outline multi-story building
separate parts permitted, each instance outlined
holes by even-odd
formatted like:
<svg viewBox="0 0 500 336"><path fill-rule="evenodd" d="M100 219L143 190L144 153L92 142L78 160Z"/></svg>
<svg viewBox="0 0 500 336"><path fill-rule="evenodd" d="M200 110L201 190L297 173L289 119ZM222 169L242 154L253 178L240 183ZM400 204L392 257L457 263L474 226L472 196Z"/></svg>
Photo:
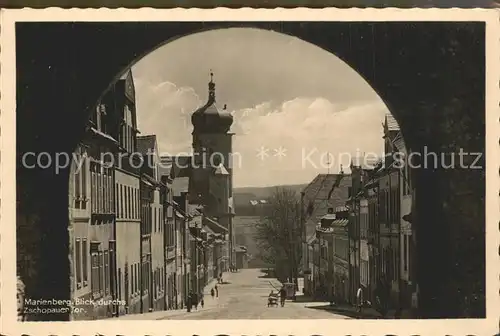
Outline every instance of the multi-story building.
<svg viewBox="0 0 500 336"><path fill-rule="evenodd" d="M352 302L352 298L349 292L350 276L350 267L349 260L351 253L348 234L349 216L349 210L344 206L340 206L335 209L335 219L332 224L333 230L333 255L332 259L333 275L333 296L336 302Z"/></svg>
<svg viewBox="0 0 500 336"><path fill-rule="evenodd" d="M73 297L98 300L102 299L111 301L116 298L116 245L115 228L114 169L112 157L118 151L118 144L113 133L114 126L117 122L114 112L109 106L104 98L91 115L85 136L75 155L74 165L78 164L72 170L70 186L71 224L70 228L73 259L74 274ZM78 319L95 319L114 316L117 310L117 306L107 305L97 305L93 307L86 305L84 313L74 314L71 318ZM106 98L113 94L112 90Z"/></svg>
<svg viewBox="0 0 500 336"><path fill-rule="evenodd" d="M349 199L346 204L350 211L349 235L350 261L350 297L354 298L358 288L368 289L369 277L368 235L368 205L366 197L367 192L364 186L368 182L370 174L377 162L374 161L368 162L368 158L357 158L352 160L350 166L352 179L351 180L352 184L349 190Z"/></svg>
<svg viewBox="0 0 500 336"><path fill-rule="evenodd" d="M314 294L318 288L319 282L315 280L315 286L312 286L313 273L309 266L312 260L308 260L310 244L307 243L313 241L316 234L316 228L321 219L327 212L329 207L334 209L339 206L344 206L349 197L349 188L351 188L351 176L346 174L341 171L339 174L320 174L306 187L301 191L301 206L302 212L301 216L303 232L302 235L302 247L303 249L302 268L304 272L304 291L310 295Z"/></svg>
<svg viewBox="0 0 500 336"><path fill-rule="evenodd" d="M70 253L71 295L73 300L80 299L92 299L91 280L91 266L89 247L90 247L89 232L91 213L90 196L91 192L89 163L89 159L87 155L87 147L82 143L77 148L74 153L75 158L72 163L71 167L69 183L69 219ZM88 317L79 315L72 315L72 319L85 319Z"/></svg>
<svg viewBox="0 0 500 336"><path fill-rule="evenodd" d="M143 227L141 231L142 265L141 269L142 275L142 312L165 309L165 257L163 209L164 197L160 192L165 191L166 185L162 184L158 177L159 173L159 160L156 137L156 135L138 136L138 151L142 156L144 162L141 168L141 179L142 223Z"/></svg>
<svg viewBox="0 0 500 336"><path fill-rule="evenodd" d="M315 266L316 270L315 278L316 286L316 297L328 300L332 302L341 303L350 302L349 283L350 270L349 267L349 239L348 235L349 211L345 206L340 206L336 208L328 208L327 212L321 219L316 231L319 252L316 256L318 259Z"/></svg>
<svg viewBox="0 0 500 336"><path fill-rule="evenodd" d="M132 74L129 70L120 80L113 89L115 93L115 99L108 101L113 107L120 124L118 132L118 139L121 150L115 157L116 162L115 175L115 199L116 225L115 229L117 262L117 298L126 304L118 306L118 314L133 313L140 313L140 292L138 283L140 262L140 226L141 222L140 213L140 171L133 153L137 151L137 121L135 103L135 92Z"/></svg>
<svg viewBox="0 0 500 336"><path fill-rule="evenodd" d="M334 238L333 234L334 230L333 223L336 217L333 208L328 208L327 213L321 218L316 230L316 235L318 238L319 248L318 263L317 261L318 269L318 286L316 289L316 296L325 299L333 301L334 290L333 286L334 274L333 260L334 250Z"/></svg>
<svg viewBox="0 0 500 336"><path fill-rule="evenodd" d="M378 188L379 186L378 179L370 177L364 185L365 197L368 208L368 223L367 242L368 248L369 270L368 269L369 277L368 289L364 296L371 302L375 302L375 296L374 292L378 285L378 282L381 277L381 264L380 241L379 209L378 202ZM379 166L373 169L378 170Z"/></svg>
<svg viewBox="0 0 500 336"><path fill-rule="evenodd" d="M159 176L164 186L162 192L164 196L163 205L164 237L164 244L165 272L166 282L165 280L166 291L165 295L166 309L177 309L179 305L177 290L177 279L182 273L182 252L180 248L179 233L179 228L176 224L174 207L175 207L174 199L173 182L171 177L172 163L173 157L164 156L160 157L159 172Z"/></svg>
<svg viewBox="0 0 500 336"><path fill-rule="evenodd" d="M391 139L393 150L399 154L399 159L403 162L398 162L400 169L400 217L400 250L399 254L400 266L400 301L399 303L402 310L408 310L415 309L417 305L416 298L417 289L416 286L415 268L413 264L413 257L415 249L415 239L411 222L412 200L413 190L411 180L411 165L408 156L408 152L404 140L400 131Z"/></svg>
<svg viewBox="0 0 500 336"><path fill-rule="evenodd" d="M248 254L246 246L241 246L241 245L237 247L236 253L236 268L239 269L243 269L248 268Z"/></svg>
<svg viewBox="0 0 500 336"><path fill-rule="evenodd" d="M203 277L203 263L204 261L202 241L203 241L201 234L202 224L202 214L195 209L193 205L189 205L189 214L191 218L189 225L190 237L189 242L190 246L190 250L191 270L190 269L191 277L190 289L195 293L200 293L200 290L204 284L200 284L200 282Z"/></svg>

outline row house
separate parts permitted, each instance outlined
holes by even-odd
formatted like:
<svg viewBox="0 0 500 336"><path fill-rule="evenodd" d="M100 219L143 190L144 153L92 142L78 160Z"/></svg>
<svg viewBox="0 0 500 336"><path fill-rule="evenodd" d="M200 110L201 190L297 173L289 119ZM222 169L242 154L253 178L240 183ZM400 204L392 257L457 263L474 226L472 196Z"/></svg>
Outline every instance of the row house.
<svg viewBox="0 0 500 336"><path fill-rule="evenodd" d="M187 193L187 189L183 190L182 185L174 183L171 174L173 158L171 157L163 156L159 158L160 162L158 172L161 180L165 188L163 207L163 218L165 227L164 234L164 252L166 276L166 307L168 310L181 308L183 305L183 283L181 278L183 274L183 263L184 247L182 230L186 230L187 224L185 217L180 213L185 213L186 205L187 200L180 197L183 191ZM182 202L185 206L179 206ZM175 202L176 198L179 203ZM180 182L179 178L176 182Z"/></svg>
<svg viewBox="0 0 500 336"><path fill-rule="evenodd" d="M317 294L319 282L318 277L313 274L313 270L309 265L313 266L318 258L311 258L315 251L316 235L316 228L321 219L327 212L329 208L335 209L340 206L344 206L350 195L351 181L351 176L343 173L342 168L340 174L319 174L301 191L301 224L303 229L302 236L302 246L303 252L302 265L302 269L304 273L304 293L308 295L313 295Z"/></svg>
<svg viewBox="0 0 500 336"><path fill-rule="evenodd" d="M185 294L191 291L202 293L209 282L227 270L230 253L230 225L225 221L221 222L219 215L226 215L224 211L216 212L214 206L209 210L204 202L203 190L197 190L193 176L200 173L192 167L192 157L185 156L181 157L162 158L163 162L171 161L170 177L175 195L174 200L185 203L185 215L187 219L188 227L187 243L189 252L186 256L188 260L189 275L185 281ZM215 175L211 183L214 191L220 192L220 201L228 196L226 192L227 174L220 174L220 172L227 172L222 166L215 170ZM190 194L198 193L194 196Z"/></svg>
<svg viewBox="0 0 500 336"><path fill-rule="evenodd" d="M350 273L349 264L349 260L348 217L349 213L345 206L340 206L335 209L329 208L326 213L321 219L316 231L318 249L317 276L317 284L316 291L319 298L326 299L331 302L342 303L350 301L349 286Z"/></svg>
<svg viewBox="0 0 500 336"><path fill-rule="evenodd" d="M171 277L171 288L174 299L174 307L178 309L185 307L187 297L189 292L191 280L191 253L189 224L191 219L189 212L189 203L187 189L187 178L174 178L172 182L173 216L176 233L176 239L175 243L177 255L175 263L176 271L175 277Z"/></svg>
<svg viewBox="0 0 500 336"><path fill-rule="evenodd" d="M165 290L165 254L164 235L165 225L163 208L165 195L162 195L162 191L166 192L166 186L160 181L158 167L159 160L156 137L156 135L138 136L138 152L142 155L143 161L141 168L141 193L142 219L141 242L142 294L142 312L161 310L166 309Z"/></svg>
<svg viewBox="0 0 500 336"><path fill-rule="evenodd" d="M236 268L239 269L243 269L248 268L248 256L249 258L247 247L245 246L241 246L241 245L237 247L236 252Z"/></svg>
<svg viewBox="0 0 500 336"><path fill-rule="evenodd" d="M368 289L368 271L369 267L368 246L368 205L364 187L368 177L373 168L369 162L361 162L357 159L352 159L350 167L352 179L351 180L352 184L348 201L345 203L349 210L349 237L350 253L349 257L350 271L351 275L349 289L351 298L355 298L358 287ZM366 157L362 159L366 161ZM377 162L370 162L374 164Z"/></svg>
<svg viewBox="0 0 500 336"><path fill-rule="evenodd" d="M211 168L210 192L205 199L212 202L209 208L205 203L194 202L190 194L193 190L192 170L188 169L186 176L172 164L172 158L160 158L155 135L138 136L135 99L135 90L132 73L128 72L114 84L103 97L91 115L84 137L75 151L69 183L70 224L68 229L70 238L71 295L74 300L102 300L99 305L82 304L84 313L71 315L72 319L96 319L159 310L184 308L188 293L193 290L201 292L209 282L227 269L233 253L231 242L233 207L231 193L230 172L221 165ZM167 168L161 169L166 160ZM181 161L191 159L185 156Z"/></svg>
<svg viewBox="0 0 500 336"><path fill-rule="evenodd" d="M140 279L140 244L141 214L140 189L140 172L138 158L133 155L137 150L137 136L138 132L135 102L135 90L132 75L130 71L113 88L116 98L108 104L114 107L119 113L118 139L120 146L120 150L115 157L115 198L116 226L115 230L117 250L117 298L124 303L118 306L118 315L141 312Z"/></svg>
<svg viewBox="0 0 500 336"><path fill-rule="evenodd" d="M129 76L125 76L113 86L97 105L90 117L84 137L75 152L71 173L69 194L70 198L70 212L71 284L71 294L73 299L91 300L102 300L111 304L92 305L82 304L84 313L72 314L71 319L95 319L116 316L125 305L121 300L125 297L120 291L123 287L119 281L117 271L121 261L118 256L119 250L117 240L120 233L117 219L123 220L122 213L118 213L120 207L116 184L116 174L120 169L115 159L117 154L128 149L123 146L127 139L120 130L123 122L127 117L126 109L130 107L134 111L133 102L127 101L126 81Z"/></svg>
<svg viewBox="0 0 500 336"><path fill-rule="evenodd" d="M206 274L205 285L212 279L216 279L223 271L224 252L223 247L226 246L229 239L228 234L229 230L223 226L214 218L212 219L204 215L203 220L203 231L207 232L206 257Z"/></svg>
<svg viewBox="0 0 500 336"><path fill-rule="evenodd" d="M379 288L387 288L389 308L411 309L412 301L416 291L414 269L411 264L414 247L411 224L411 213L412 191L410 174L411 170L407 164L397 160L405 160L406 150L398 125L389 114L384 121L384 150L386 154L377 164L366 167L352 163L351 168L353 175L353 190L356 194L347 203L351 212L351 217L349 233L351 243L356 247L351 260L354 270L351 282L351 290L352 294L359 286L365 290L365 297L374 302L374 291Z"/></svg>

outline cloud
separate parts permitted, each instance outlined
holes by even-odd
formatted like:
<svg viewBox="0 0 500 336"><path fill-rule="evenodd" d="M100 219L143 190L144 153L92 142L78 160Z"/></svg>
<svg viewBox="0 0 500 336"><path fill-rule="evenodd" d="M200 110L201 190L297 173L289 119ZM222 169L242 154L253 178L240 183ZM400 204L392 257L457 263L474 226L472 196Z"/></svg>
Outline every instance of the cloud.
<svg viewBox="0 0 500 336"><path fill-rule="evenodd" d="M335 104L324 97L299 97L283 102L266 101L249 108L233 110L234 122L231 130L236 134L233 138L233 150L237 156L234 162L234 178L235 186L268 185L306 183L320 173L328 173L328 161L325 156L330 153L330 172L338 172L341 163L346 169L349 164L348 155L359 156L363 152L382 153L382 123L384 114L387 110L381 100L369 102ZM168 81L156 83L137 78L136 83L139 128L142 134L156 134L161 152L174 155L191 151L192 136L191 113L205 102L191 87L178 86Z"/></svg>
<svg viewBox="0 0 500 336"><path fill-rule="evenodd" d="M178 87L173 83L166 81L156 83L140 78L136 78L135 83L137 95L138 127L142 134L156 134L157 136L160 151L174 154L178 152L185 152L190 150L192 126L190 117L192 112L202 105L202 100L191 87Z"/></svg>
<svg viewBox="0 0 500 336"><path fill-rule="evenodd" d="M241 158L241 166L234 168L235 185L241 185L299 183L308 181L318 174L328 172L327 154L331 156L329 161L331 166L330 172L339 171L341 163L345 168L350 164L349 155L358 156L368 152L380 154L382 150L382 128L381 123L387 109L382 101L346 106L335 104L324 98L304 97L287 101L278 106L267 103L260 104L253 109L244 109L247 113L244 118L242 111L237 111L233 114L240 117L235 119L238 128L245 131L235 135L233 149ZM266 148L268 151L259 156L259 150Z"/></svg>

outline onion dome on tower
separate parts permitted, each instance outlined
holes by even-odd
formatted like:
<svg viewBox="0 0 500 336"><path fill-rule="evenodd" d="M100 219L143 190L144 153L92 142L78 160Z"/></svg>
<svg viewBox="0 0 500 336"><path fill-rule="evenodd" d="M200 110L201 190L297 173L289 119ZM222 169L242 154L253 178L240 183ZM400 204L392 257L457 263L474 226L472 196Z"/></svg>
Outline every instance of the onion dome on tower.
<svg viewBox="0 0 500 336"><path fill-rule="evenodd" d="M233 122L233 117L227 110L225 104L222 110L216 106L215 85L213 81L213 73L210 72L211 79L208 85L209 93L207 103L198 109L193 113L191 118L194 128L193 132L200 133L224 133L228 132Z"/></svg>

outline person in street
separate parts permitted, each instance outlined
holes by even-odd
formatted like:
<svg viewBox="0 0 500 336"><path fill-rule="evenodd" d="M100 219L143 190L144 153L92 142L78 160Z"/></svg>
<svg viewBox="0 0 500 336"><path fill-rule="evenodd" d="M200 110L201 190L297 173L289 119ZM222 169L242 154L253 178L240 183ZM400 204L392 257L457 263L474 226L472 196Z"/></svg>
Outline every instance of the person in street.
<svg viewBox="0 0 500 336"><path fill-rule="evenodd" d="M214 298L215 294L215 291L213 287L210 292L211 293L211 297Z"/></svg>
<svg viewBox="0 0 500 336"><path fill-rule="evenodd" d="M197 293L193 293L193 304L196 310L198 309L199 300L198 295Z"/></svg>
<svg viewBox="0 0 500 336"><path fill-rule="evenodd" d="M279 291L281 306L283 307L285 304L285 302L287 294L284 286L280 289L280 293Z"/></svg>
<svg viewBox="0 0 500 336"><path fill-rule="evenodd" d="M218 287L216 284L215 286L214 289L215 287L216 297L218 297L219 292L218 291Z"/></svg>
<svg viewBox="0 0 500 336"><path fill-rule="evenodd" d="M363 291L360 285L359 287L356 294L356 298L357 312L360 313L361 313L363 305Z"/></svg>
<svg viewBox="0 0 500 336"><path fill-rule="evenodd" d="M220 281L221 285L223 282L222 274L221 272L219 276Z"/></svg>
<svg viewBox="0 0 500 336"><path fill-rule="evenodd" d="M187 296L186 301L187 312L191 312L192 304L192 292L189 292Z"/></svg>
<svg viewBox="0 0 500 336"><path fill-rule="evenodd" d="M201 308L204 308L204 294L202 293L200 293L200 300Z"/></svg>

